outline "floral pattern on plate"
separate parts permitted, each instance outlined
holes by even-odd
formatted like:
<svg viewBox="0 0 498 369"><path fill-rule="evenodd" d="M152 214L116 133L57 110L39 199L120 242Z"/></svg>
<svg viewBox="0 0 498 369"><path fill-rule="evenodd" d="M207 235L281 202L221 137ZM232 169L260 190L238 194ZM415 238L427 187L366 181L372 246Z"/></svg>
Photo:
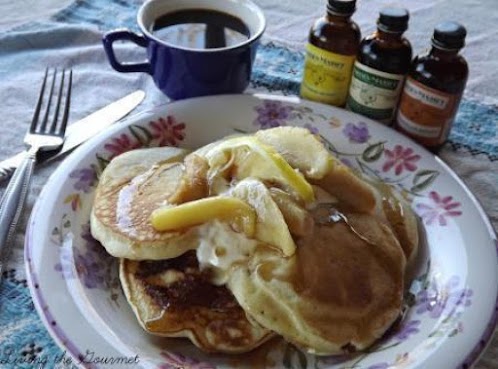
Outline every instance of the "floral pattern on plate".
<svg viewBox="0 0 498 369"><path fill-rule="evenodd" d="M107 291L109 302L113 307L118 306L117 299L120 292L120 285L115 263L115 259L107 253L100 243L93 238L90 232L90 225L87 223L81 226L81 231L79 235L73 235L69 230L71 223L66 213L63 217L63 223L61 232L58 227L53 229L54 242L59 248L59 261L54 265L54 269L61 274L64 279L79 279L84 287L90 289L98 288ZM72 241L73 237L79 237L82 242L78 242L78 246L74 247Z"/></svg>
<svg viewBox="0 0 498 369"><path fill-rule="evenodd" d="M342 132L349 140L349 142L354 143L360 144L368 142L370 138L370 134L366 123L362 122L354 123L348 122L344 128Z"/></svg>
<svg viewBox="0 0 498 369"><path fill-rule="evenodd" d="M337 128L341 126L341 120L336 117L326 117L324 114L318 113L308 106L290 105L277 100L262 100L261 104L254 107L254 110L257 114L252 124L258 129L265 129L288 125L290 123L294 124L296 120L302 122L304 126L314 133L318 134L318 129L313 124L317 122L326 122L332 127Z"/></svg>
<svg viewBox="0 0 498 369"><path fill-rule="evenodd" d="M417 171L417 162L421 159L420 155L415 154L413 149L409 147L405 148L400 145L395 145L392 150L386 149L384 150L384 154L387 159L382 167L382 172L389 172L391 168L393 168L396 176L398 176L403 173L404 170L411 172Z"/></svg>
<svg viewBox="0 0 498 369"><path fill-rule="evenodd" d="M420 217L423 219L426 225L433 225L446 226L448 222L447 219L453 217L457 217L462 215L461 206L460 202L454 200L452 196L441 196L441 194L436 191L430 191L428 197L429 203L417 203L415 208Z"/></svg>
<svg viewBox="0 0 498 369"><path fill-rule="evenodd" d="M165 363L160 364L156 369L216 369L216 367L210 364L201 362L195 359L186 356L181 354L169 352L161 352L161 355Z"/></svg>

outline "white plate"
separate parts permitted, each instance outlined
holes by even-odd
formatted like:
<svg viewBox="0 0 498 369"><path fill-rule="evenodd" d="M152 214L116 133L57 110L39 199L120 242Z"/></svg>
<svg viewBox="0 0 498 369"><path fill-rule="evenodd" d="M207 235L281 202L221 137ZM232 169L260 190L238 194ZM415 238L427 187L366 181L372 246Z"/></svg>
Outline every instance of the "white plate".
<svg viewBox="0 0 498 369"><path fill-rule="evenodd" d="M268 96L228 95L192 99L172 103L129 119L90 141L73 153L54 173L45 187L32 214L26 238L25 255L30 287L36 307L50 333L75 362L82 355L95 364L112 357L131 361L121 367L136 367L135 359L145 368L184 368L199 369L235 367L240 368L344 368L349 367L371 369L400 368L453 368L472 363L487 344L496 324L498 266L497 259L498 241L480 205L458 177L439 159L391 129L344 110L291 98ZM345 162L373 176L378 176L404 192L421 218L427 237L427 263L423 263L411 291L413 304L401 325L367 352L341 358L305 355L292 346L276 339L254 353L240 356L204 355L186 340L159 339L142 332L122 294L116 275L116 261L104 253L100 245L88 237L88 218L98 174L108 160L121 152L143 146L172 145L195 148L237 131L247 132L284 124L303 126L322 136L330 149Z"/></svg>

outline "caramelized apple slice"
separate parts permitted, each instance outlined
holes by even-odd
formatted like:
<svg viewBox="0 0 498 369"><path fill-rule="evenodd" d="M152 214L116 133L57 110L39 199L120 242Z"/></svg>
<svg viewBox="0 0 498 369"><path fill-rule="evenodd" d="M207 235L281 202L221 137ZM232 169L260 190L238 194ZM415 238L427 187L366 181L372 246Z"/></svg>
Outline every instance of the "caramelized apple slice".
<svg viewBox="0 0 498 369"><path fill-rule="evenodd" d="M300 170L311 182L321 187L353 210L364 213L373 213L376 203L374 191L370 185L356 175L353 170L341 163L338 159L331 155L317 136L312 134L307 129L295 127L278 127L270 129L258 131L255 135L260 141L276 150L291 166Z"/></svg>
<svg viewBox="0 0 498 369"><path fill-rule="evenodd" d="M299 237L305 236L313 231L314 222L312 216L286 192L276 188L271 188L270 193L273 199L279 208L292 235Z"/></svg>
<svg viewBox="0 0 498 369"><path fill-rule="evenodd" d="M184 203L179 205L163 207L155 210L151 216L151 222L154 228L159 231L171 231L178 230L206 223L214 219L229 221L251 238L254 234L256 229L256 211L244 201L237 198L224 196L215 196Z"/></svg>
<svg viewBox="0 0 498 369"><path fill-rule="evenodd" d="M262 143L253 136L242 136L240 137L230 138L214 146L209 150L204 150L204 154L210 166L210 183L216 182L216 177L221 176L225 178L241 180L252 177L268 183L276 184L294 194L300 199L308 203L314 201L314 194L311 186L300 172L296 170L277 152L271 147Z"/></svg>
<svg viewBox="0 0 498 369"><path fill-rule="evenodd" d="M256 138L264 144L270 146L280 154L289 163L291 167L298 169L308 178L315 179L323 178L329 171L333 163L332 157L317 136L311 133L308 129L296 127L277 127L272 129L262 130L255 133Z"/></svg>
<svg viewBox="0 0 498 369"><path fill-rule="evenodd" d="M286 222L282 213L264 184L258 180L250 178L238 183L231 191L231 195L247 202L256 212L257 221L254 238L262 242L273 246L281 250L284 256L290 256L294 254L296 247Z"/></svg>

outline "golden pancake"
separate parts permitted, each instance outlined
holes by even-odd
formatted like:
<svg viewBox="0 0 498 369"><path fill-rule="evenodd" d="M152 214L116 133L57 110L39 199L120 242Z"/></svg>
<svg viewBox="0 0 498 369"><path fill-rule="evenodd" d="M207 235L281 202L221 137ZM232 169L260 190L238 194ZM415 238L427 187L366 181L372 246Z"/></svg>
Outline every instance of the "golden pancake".
<svg viewBox="0 0 498 369"><path fill-rule="evenodd" d="M273 336L271 332L248 320L245 313L227 288L223 286L216 286L210 283L208 273L199 270L195 252L191 251L176 258L158 261L133 261L124 259L120 259L120 278L124 292L142 327L147 331L155 335L170 337L186 337L205 352L238 353L250 351Z"/></svg>
<svg viewBox="0 0 498 369"><path fill-rule="evenodd" d="M182 149L168 147L138 150L123 154L112 160L102 174L98 185L91 215L91 229L93 237L100 241L111 255L130 259L145 260L175 257L197 246L197 237L194 229L179 230L174 232L157 232L150 223L150 215L157 208L164 205L167 199L174 195L178 198L188 196L180 189L191 185L191 181L183 181L183 174L186 166L180 162L188 152Z"/></svg>
<svg viewBox="0 0 498 369"><path fill-rule="evenodd" d="M300 239L296 254L290 258L286 258L266 247L260 247L246 264L240 264L234 268L228 282L228 286L240 304L253 319L266 328L274 331L289 341L313 353L320 355L338 354L366 348L379 338L401 314L403 299L403 283L405 268L405 259L402 249L390 229L371 215L361 214L344 214L333 211L323 219L331 219L329 224L316 224L313 233Z"/></svg>

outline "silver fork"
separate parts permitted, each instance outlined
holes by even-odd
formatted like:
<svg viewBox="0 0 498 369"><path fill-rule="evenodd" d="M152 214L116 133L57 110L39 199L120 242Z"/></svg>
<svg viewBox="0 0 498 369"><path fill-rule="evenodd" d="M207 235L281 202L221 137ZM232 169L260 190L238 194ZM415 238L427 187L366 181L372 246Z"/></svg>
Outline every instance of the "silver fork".
<svg viewBox="0 0 498 369"><path fill-rule="evenodd" d="M72 70L64 70L60 73L46 69L44 78L38 100L30 127L25 137L24 143L27 147L24 160L15 172L5 191L0 203L0 279L10 250L10 246L26 199L38 151L54 150L60 148L64 141L64 136L69 114L72 80ZM42 105L45 105L44 113L40 116ZM56 89L56 79L59 79L59 85ZM55 98L55 110L51 113L53 106ZM48 101L44 104L46 94ZM46 93L47 85L51 86ZM51 81L47 84L50 75Z"/></svg>

